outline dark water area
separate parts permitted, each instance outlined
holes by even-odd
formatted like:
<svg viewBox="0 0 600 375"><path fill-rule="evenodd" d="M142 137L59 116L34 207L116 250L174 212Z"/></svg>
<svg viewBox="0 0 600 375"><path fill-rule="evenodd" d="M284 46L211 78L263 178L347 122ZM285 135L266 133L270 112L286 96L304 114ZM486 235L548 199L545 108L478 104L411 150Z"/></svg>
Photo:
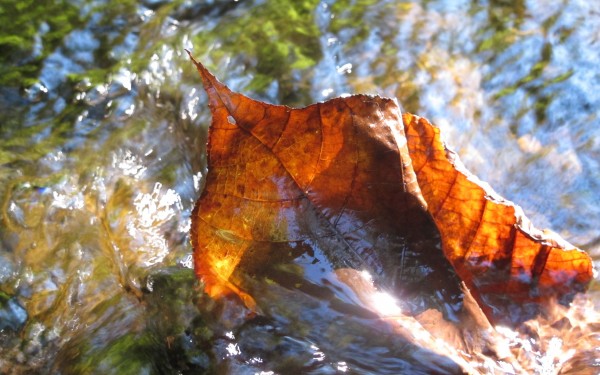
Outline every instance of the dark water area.
<svg viewBox="0 0 600 375"><path fill-rule="evenodd" d="M299 107L342 95L364 93L397 98L404 110L427 118L442 129L448 145L457 152L468 169L520 206L538 228L551 228L573 244L588 251L598 266L600 253L600 5L592 1L376 1L372 0L142 1L81 0L77 1L0 1L0 374L187 374L218 373L243 374L399 374L457 373L459 366L430 348L403 337L362 307L336 279L300 266L302 259L272 271L272 279L249 278L265 314L248 321L234 301L216 302L206 296L194 275L189 233L191 212L206 174L205 146L210 114L197 72L184 51L188 49L231 89L268 102ZM530 352L532 373L555 373L581 349L568 346L566 336L544 336L539 331ZM571 373L596 373L600 365L597 350L591 347ZM590 287L588 316L600 303L596 280ZM502 363L479 363L481 373L502 373ZM528 341L502 330L515 346ZM590 334L600 344L600 328L586 326Z"/></svg>

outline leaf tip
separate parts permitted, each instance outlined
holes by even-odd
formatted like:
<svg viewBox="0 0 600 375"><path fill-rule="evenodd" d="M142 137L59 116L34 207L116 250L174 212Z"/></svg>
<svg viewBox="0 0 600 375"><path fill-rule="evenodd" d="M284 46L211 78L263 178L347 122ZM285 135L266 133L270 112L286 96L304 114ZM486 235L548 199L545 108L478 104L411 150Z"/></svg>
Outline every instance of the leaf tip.
<svg viewBox="0 0 600 375"><path fill-rule="evenodd" d="M192 61L198 70L204 80L205 77L205 74L208 73L207 69L199 62L196 60L189 49L185 49L189 57Z"/></svg>
<svg viewBox="0 0 600 375"><path fill-rule="evenodd" d="M237 94L231 91L226 85L222 83L201 63L195 59L190 50L186 49L185 50L196 67L198 72L200 75L205 90L211 99L211 101L214 101L213 105L220 106L216 103L222 102L225 97L230 97Z"/></svg>

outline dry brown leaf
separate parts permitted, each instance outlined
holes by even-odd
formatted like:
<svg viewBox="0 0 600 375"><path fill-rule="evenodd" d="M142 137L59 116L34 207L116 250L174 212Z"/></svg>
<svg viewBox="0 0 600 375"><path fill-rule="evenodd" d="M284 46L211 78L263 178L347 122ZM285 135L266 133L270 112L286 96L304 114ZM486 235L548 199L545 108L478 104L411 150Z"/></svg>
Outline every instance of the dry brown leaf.
<svg viewBox="0 0 600 375"><path fill-rule="evenodd" d="M506 311L502 307L512 302L535 309L536 305L556 298L569 299L576 292L583 291L593 277L592 264L589 255L563 240L555 233L534 228L519 207L501 197L488 186L466 170L454 152L445 147L440 137L440 131L425 119L406 113L403 117L411 157L421 191L427 204L427 208L441 234L443 251L461 278L471 290L488 316L497 321L506 319Z"/></svg>
<svg viewBox="0 0 600 375"><path fill-rule="evenodd" d="M334 99L299 109L263 103L231 91L194 59L204 84L213 118L209 131L208 170L205 187L191 217L196 274L204 281L207 293L214 297L234 292L252 309L254 300L241 289L237 271L254 272L266 264L319 248L326 254L333 266L370 270L377 282L392 284L400 280L407 289L455 290L458 286L438 248L440 239L430 215L439 229L444 254L474 294L488 316L497 318L507 300L537 304L548 298L567 296L584 288L592 277L591 259L583 251L565 250L562 242L533 229L515 207L473 182L474 178L460 168L455 157L439 140L439 130L418 117L406 113L403 123L397 103L390 99L360 95ZM420 265L414 269L430 270L413 279L391 277L405 271L406 253Z"/></svg>

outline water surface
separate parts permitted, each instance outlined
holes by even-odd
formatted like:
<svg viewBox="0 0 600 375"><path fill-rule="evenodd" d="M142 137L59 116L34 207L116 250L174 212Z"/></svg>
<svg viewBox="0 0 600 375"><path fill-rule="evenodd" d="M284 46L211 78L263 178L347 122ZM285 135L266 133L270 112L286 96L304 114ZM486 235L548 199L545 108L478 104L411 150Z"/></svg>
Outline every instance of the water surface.
<svg viewBox="0 0 600 375"><path fill-rule="evenodd" d="M590 253L598 264L600 251L600 9L594 2L580 1L292 1L121 1L99 0L19 2L0 0L0 175L0 373L127 374L192 373L430 373L433 361L441 372L454 372L456 367L442 358L432 361L432 352L409 343L363 309L355 308L340 287L299 271L294 263L276 272L311 288L255 281L269 307L266 315L250 321L205 296L193 274L189 238L190 214L206 173L205 142L210 116L198 76L183 49L188 48L231 88L268 102L299 106L354 92L396 97L405 110L428 118L442 128L448 144L457 151L468 168L510 200L517 202L538 227L549 227ZM552 344L537 354L536 371L556 371ZM582 358L580 370L599 363L590 353ZM595 283L590 294L593 305L599 302Z"/></svg>

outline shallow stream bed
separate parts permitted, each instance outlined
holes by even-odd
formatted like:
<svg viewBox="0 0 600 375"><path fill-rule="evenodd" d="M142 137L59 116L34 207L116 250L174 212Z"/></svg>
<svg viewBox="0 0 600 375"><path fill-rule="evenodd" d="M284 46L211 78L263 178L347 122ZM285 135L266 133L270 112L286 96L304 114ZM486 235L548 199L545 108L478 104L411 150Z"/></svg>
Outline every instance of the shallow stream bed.
<svg viewBox="0 0 600 375"><path fill-rule="evenodd" d="M458 369L395 334L371 316L330 297L341 292L330 282L299 272L295 264L276 270L297 284L255 280L268 315L244 322L233 308L210 301L194 276L189 233L191 212L206 173L205 142L210 115L199 77L183 49L188 49L232 89L265 101L299 107L345 94L366 93L397 98L404 110L426 117L442 128L449 146L456 150L467 167L502 195L520 205L536 226L551 228L600 262L600 7L594 1L442 1L306 0L120 1L112 0L30 1L0 0L0 245L0 374L189 374L212 373L251 374L371 374L432 373L432 363L441 363L437 371L452 372ZM554 373L581 348L568 347L558 336L531 356L537 373ZM600 372L600 354L591 347L573 371ZM589 314L600 309L599 287L595 281L589 291ZM600 327L584 325L585 329L600 342ZM313 288L293 288L303 283Z"/></svg>

